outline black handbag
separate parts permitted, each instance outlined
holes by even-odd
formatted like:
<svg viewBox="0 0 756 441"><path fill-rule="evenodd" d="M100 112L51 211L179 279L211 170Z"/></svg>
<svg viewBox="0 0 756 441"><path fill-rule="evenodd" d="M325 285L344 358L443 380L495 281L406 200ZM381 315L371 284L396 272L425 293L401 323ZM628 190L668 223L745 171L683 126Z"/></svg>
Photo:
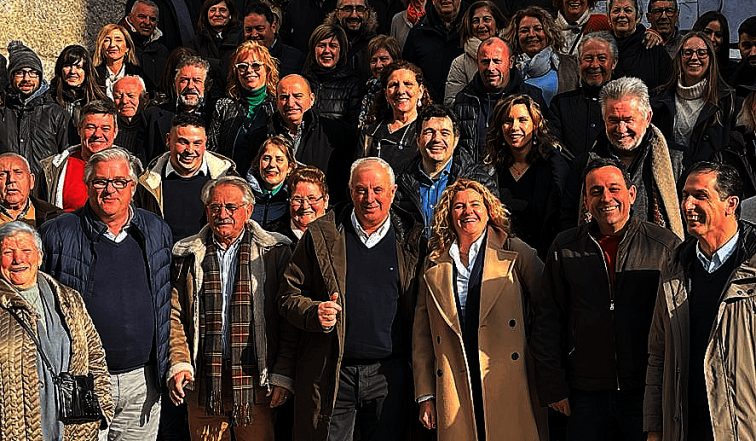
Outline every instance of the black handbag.
<svg viewBox="0 0 756 441"><path fill-rule="evenodd" d="M43 361L50 373L54 383L56 400L58 411L58 419L65 424L78 424L102 421L103 415L94 390L94 378L92 373L85 375L72 375L66 371L56 375L38 340L28 325L10 308L7 309L29 335L36 346Z"/></svg>

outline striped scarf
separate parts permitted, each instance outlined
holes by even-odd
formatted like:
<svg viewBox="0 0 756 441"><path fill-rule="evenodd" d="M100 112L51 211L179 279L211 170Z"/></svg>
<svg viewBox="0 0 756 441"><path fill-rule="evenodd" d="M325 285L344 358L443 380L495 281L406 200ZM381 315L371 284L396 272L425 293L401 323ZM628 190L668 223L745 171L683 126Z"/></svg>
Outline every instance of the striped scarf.
<svg viewBox="0 0 756 441"><path fill-rule="evenodd" d="M253 297L260 281L255 280L250 271L250 265L252 249L252 234L246 228L239 249L237 272L229 302L229 319L231 358L231 369L233 393L233 402L232 422L236 425L248 425L252 419L251 411L254 403L254 388L255 374L258 370L254 351L250 349L255 347L255 342L251 341L250 324L254 323L253 314ZM201 266L205 269L203 284L202 302L204 311L200 314L200 335L204 335L203 364L207 386L206 411L208 415L224 415L224 404L222 396L223 346L222 331L223 297L221 277L216 245L210 233L206 242L207 252ZM258 254L255 260L261 260Z"/></svg>

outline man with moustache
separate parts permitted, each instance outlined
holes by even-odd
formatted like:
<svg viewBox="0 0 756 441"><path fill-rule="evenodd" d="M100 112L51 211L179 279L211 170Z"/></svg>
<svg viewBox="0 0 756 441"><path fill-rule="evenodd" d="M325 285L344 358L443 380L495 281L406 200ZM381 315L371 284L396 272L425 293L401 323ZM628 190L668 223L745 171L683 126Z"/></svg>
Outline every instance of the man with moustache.
<svg viewBox="0 0 756 441"><path fill-rule="evenodd" d="M536 384L540 403L569 416L566 439L570 441L612 441L614 432L621 433L626 441L645 441L642 422L648 336L662 267L680 241L671 231L630 216L631 209L636 199L636 188L631 182L624 165L618 158L592 160L584 174L584 204L593 217L590 222L561 233L555 239L548 253L544 270L543 298L536 306L531 332L530 348L535 361Z"/></svg>
<svg viewBox="0 0 756 441"><path fill-rule="evenodd" d="M689 235L667 262L662 272L648 346L649 353L644 410L644 430L648 431L648 440L678 440L697 441L752 439L754 412L752 391L756 388L756 335L753 331L754 289L753 275L756 267L756 232L753 225L740 220L740 202L742 195L742 182L735 168L725 164L701 162L692 167L682 190L681 208Z"/></svg>
<svg viewBox="0 0 756 441"><path fill-rule="evenodd" d="M363 81L367 81L372 75L366 55L367 45L376 34L377 22L376 13L366 0L339 0L336 9L329 14L325 21L326 24L342 26L347 35L349 45L347 55L349 65L360 77Z"/></svg>
<svg viewBox="0 0 756 441"><path fill-rule="evenodd" d="M404 60L411 62L418 66L423 70L427 87L434 101L439 102L443 101L446 80L452 63L455 58L463 53L463 49L460 45L459 27L468 5L460 0L432 0L432 5L426 7L426 13L414 27L410 30L404 45L402 56Z"/></svg>
<svg viewBox="0 0 756 441"><path fill-rule="evenodd" d="M171 113L171 117L183 113L191 113L201 118L204 122L205 126L209 126L212 116L214 104L209 102L207 93L213 84L210 75L210 62L198 56L188 56L180 60L176 67L176 72L174 78L174 90L176 97L176 101L162 104L161 109ZM163 127L161 125L161 139L170 129L170 123Z"/></svg>
<svg viewBox="0 0 756 441"><path fill-rule="evenodd" d="M61 153L45 158L42 162L44 180L40 180L45 186L45 194L48 202L67 211L73 211L83 206L88 198L87 187L84 178L85 166L92 154L113 147L118 131L117 116L115 106L108 100L95 100L84 106L81 111L81 117L78 129L81 144L70 147Z"/></svg>
<svg viewBox="0 0 756 441"><path fill-rule="evenodd" d="M468 85L460 91L454 101L453 109L455 114L459 116L461 129L460 146L476 161L482 161L486 154L486 135L488 131L490 120L497 102L510 95L517 94L526 94L535 100L544 112L547 107L543 99L541 90L534 86L524 83L522 75L513 63L513 57L511 49L505 41L498 37L493 37L480 44L477 54L478 71Z"/></svg>
<svg viewBox="0 0 756 441"><path fill-rule="evenodd" d="M738 47L741 55L741 59L733 68L729 76L728 84L734 87L736 86L756 86L756 15L746 19L738 28ZM749 91L747 89L736 87L736 90L739 96L746 97Z"/></svg>
<svg viewBox="0 0 756 441"><path fill-rule="evenodd" d="M30 171L29 164L27 160L21 156L13 153L0 154L0 223L21 221L33 227L41 226L44 222L57 216L62 213L60 209L46 202L31 195L31 191L35 184L35 177Z"/></svg>
<svg viewBox="0 0 756 441"><path fill-rule="evenodd" d="M133 5L129 14L119 23L128 30L135 47L135 54L142 70L152 84L160 84L160 78L165 67L169 53L168 49L162 42L163 32L157 27L159 18L159 7L151 0L136 0Z"/></svg>
<svg viewBox="0 0 756 441"><path fill-rule="evenodd" d="M68 129L69 119L64 109L57 105L49 91L49 86L43 75L43 68L40 58L29 48L19 41L12 41L8 44L9 62L7 71L10 83L4 91L3 103L0 103L0 152L14 152L28 159L33 174L40 176L42 171L41 161L47 157L64 151L68 143ZM40 197L44 197L44 193L39 193Z"/></svg>
<svg viewBox="0 0 756 441"><path fill-rule="evenodd" d="M652 0L648 3L646 16L650 24L650 28L658 33L661 37L665 49L672 59L673 59L682 36L678 28L679 8L677 0Z"/></svg>
<svg viewBox="0 0 756 441"><path fill-rule="evenodd" d="M563 198L562 215L563 230L586 221L581 178L584 169L590 160L600 158L617 158L627 167L632 183L636 188L636 199L633 212L634 217L668 228L679 237L683 237L683 230L676 188L677 182L682 173L682 152L668 149L664 136L651 122L652 113L647 88L642 80L632 77L625 77L605 83L599 94L605 130L594 143L590 150L574 160Z"/></svg>
<svg viewBox="0 0 756 441"><path fill-rule="evenodd" d="M581 40L578 46L578 58L580 78L580 86L575 90L559 94L552 99L549 109L548 121L554 134L560 141L568 156L577 157L589 150L599 135L605 129L598 96L602 87L611 80L613 71L617 64L618 50L615 38L608 32L596 32L585 35Z"/></svg>
<svg viewBox="0 0 756 441"><path fill-rule="evenodd" d="M329 188L336 190L330 197L332 204L346 199L346 192L337 190L346 188L348 181L348 170L355 153L353 149L357 144L357 136L354 129L340 121L322 116L318 111L312 108L316 98L307 80L300 75L290 75L281 79L277 86L276 99L277 111L265 126L252 133L251 142L253 148L245 152L238 152L234 160L236 164L250 164L263 142L271 136L280 135L292 142L294 156L298 162L317 167L326 174ZM246 175L246 167L239 170L242 175Z"/></svg>
<svg viewBox="0 0 756 441"><path fill-rule="evenodd" d="M160 133L162 127L170 123L171 114L157 107L148 107L149 101L143 79L139 76L127 75L113 83L113 98L117 113L119 130L114 143L132 153L145 165L155 157L165 152L164 141L164 134Z"/></svg>
<svg viewBox="0 0 756 441"><path fill-rule="evenodd" d="M306 55L301 51L291 46L284 44L278 32L279 24L278 16L274 14L269 6L263 2L255 1L247 5L243 23L244 40L254 40L268 49L271 55L279 61L278 72L280 78L293 74L299 74L302 70Z"/></svg>
<svg viewBox="0 0 756 441"><path fill-rule="evenodd" d="M233 162L215 153L206 151L206 130L202 120L192 114L182 114L173 119L165 141L168 151L154 160L139 179L140 186L135 197L138 206L153 210L161 215L170 226L175 242L194 234L205 225L204 207L200 198L203 186L210 180L229 174L235 174Z"/></svg>

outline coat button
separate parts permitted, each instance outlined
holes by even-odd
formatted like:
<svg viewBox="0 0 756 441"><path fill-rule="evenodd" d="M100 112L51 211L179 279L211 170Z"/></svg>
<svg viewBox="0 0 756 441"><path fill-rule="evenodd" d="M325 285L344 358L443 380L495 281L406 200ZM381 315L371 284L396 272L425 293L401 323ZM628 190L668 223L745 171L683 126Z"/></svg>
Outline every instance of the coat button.
<svg viewBox="0 0 756 441"><path fill-rule="evenodd" d="M590 126L591 128L595 128L596 126L596 124L595 123L591 123Z"/></svg>
<svg viewBox="0 0 756 441"><path fill-rule="evenodd" d="M518 360L520 356L519 353L515 352L511 355L512 360Z"/></svg>
<svg viewBox="0 0 756 441"><path fill-rule="evenodd" d="M441 377L443 373L441 369L438 369L436 373L438 377Z"/></svg>
<svg viewBox="0 0 756 441"><path fill-rule="evenodd" d="M514 319L510 319L509 322L509 326L513 328L516 326L516 320Z"/></svg>

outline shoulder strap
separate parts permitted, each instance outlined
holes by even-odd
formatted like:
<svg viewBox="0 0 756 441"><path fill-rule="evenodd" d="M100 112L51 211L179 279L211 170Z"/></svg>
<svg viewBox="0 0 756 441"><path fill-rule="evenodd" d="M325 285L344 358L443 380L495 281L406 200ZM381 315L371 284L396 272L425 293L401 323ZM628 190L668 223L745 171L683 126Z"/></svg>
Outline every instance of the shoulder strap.
<svg viewBox="0 0 756 441"><path fill-rule="evenodd" d="M40 343L32 330L26 322L24 322L12 308L4 308L9 312L25 331L30 337L37 348L40 355L43 361L50 373L53 379L57 378L55 371L54 371L50 362L43 350Z"/></svg>

